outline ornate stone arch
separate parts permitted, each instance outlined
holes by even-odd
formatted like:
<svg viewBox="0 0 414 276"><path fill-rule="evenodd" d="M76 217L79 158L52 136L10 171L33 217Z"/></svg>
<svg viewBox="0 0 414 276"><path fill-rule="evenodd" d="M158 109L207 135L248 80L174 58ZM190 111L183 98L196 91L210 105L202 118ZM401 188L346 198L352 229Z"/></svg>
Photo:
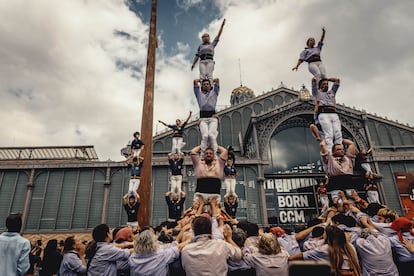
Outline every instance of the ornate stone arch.
<svg viewBox="0 0 414 276"><path fill-rule="evenodd" d="M345 128L352 136L355 141L357 147L361 149L363 148L367 149L369 148L369 144L366 138L365 130L363 124L362 120L359 120L345 115L339 114L341 122L342 128Z"/></svg>
<svg viewBox="0 0 414 276"><path fill-rule="evenodd" d="M284 109L279 112L274 112L273 116L260 116L256 118L256 123L255 125L257 133L259 153L263 160L270 160L268 155L270 139L278 129L282 127L284 129L297 126L305 126L306 119L294 120L295 117L313 116L314 112L314 105L309 103L295 104L290 108ZM342 126L355 140L358 147L368 148L368 143L364 135L364 129L362 121L345 115L338 111L342 125ZM289 124L285 124L288 120L292 120Z"/></svg>

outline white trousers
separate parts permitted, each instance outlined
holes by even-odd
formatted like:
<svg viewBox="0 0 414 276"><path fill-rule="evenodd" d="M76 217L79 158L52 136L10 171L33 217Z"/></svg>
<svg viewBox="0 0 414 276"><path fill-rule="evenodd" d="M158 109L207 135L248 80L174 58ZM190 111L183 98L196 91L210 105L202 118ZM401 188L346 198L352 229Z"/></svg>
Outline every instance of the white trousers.
<svg viewBox="0 0 414 276"><path fill-rule="evenodd" d="M173 137L172 140L172 153L176 153L180 154L182 153L181 149L187 143L183 142L183 137Z"/></svg>
<svg viewBox="0 0 414 276"><path fill-rule="evenodd" d="M368 203L380 203L378 191L372 191L368 190L367 193L367 199Z"/></svg>
<svg viewBox="0 0 414 276"><path fill-rule="evenodd" d="M214 151L214 154L216 154L218 147L217 141L218 131L218 119L216 118L211 117L209 118L200 118L199 125L201 137L201 147L202 153L207 147L211 147Z"/></svg>
<svg viewBox="0 0 414 276"><path fill-rule="evenodd" d="M130 179L129 183L129 187L128 191L129 193L132 192L137 193L137 191L139 187L140 183L140 179Z"/></svg>
<svg viewBox="0 0 414 276"><path fill-rule="evenodd" d="M226 191L226 195L234 195L235 193L235 191L236 179L232 178L225 178L224 180Z"/></svg>
<svg viewBox="0 0 414 276"><path fill-rule="evenodd" d="M320 196L320 200L322 208L326 207L327 209L329 206L329 200L328 196Z"/></svg>
<svg viewBox="0 0 414 276"><path fill-rule="evenodd" d="M134 149L133 152L133 157L135 157L139 158L141 150L142 149Z"/></svg>
<svg viewBox="0 0 414 276"><path fill-rule="evenodd" d="M171 185L171 192L174 193L181 194L182 188L182 175L171 175L170 179Z"/></svg>
<svg viewBox="0 0 414 276"><path fill-rule="evenodd" d="M372 174L372 170L370 164L366 163L362 163L361 166L365 171L368 175L371 175Z"/></svg>
<svg viewBox="0 0 414 276"><path fill-rule="evenodd" d="M321 113L318 117L319 122L321 126L325 139L327 148L329 152L332 152L332 148L334 143L337 144L342 144L342 140L341 123L339 119L339 117L337 113Z"/></svg>
<svg viewBox="0 0 414 276"><path fill-rule="evenodd" d="M326 73L326 69L324 65L321 61L317 61L319 62L314 62L308 63L308 69L309 71L317 80L319 83L319 80L327 78Z"/></svg>
<svg viewBox="0 0 414 276"><path fill-rule="evenodd" d="M213 85L213 79L214 63L215 65L214 60L207 59L205 60L200 60L199 67L200 74L200 78L201 80L208 79L210 80L211 85Z"/></svg>

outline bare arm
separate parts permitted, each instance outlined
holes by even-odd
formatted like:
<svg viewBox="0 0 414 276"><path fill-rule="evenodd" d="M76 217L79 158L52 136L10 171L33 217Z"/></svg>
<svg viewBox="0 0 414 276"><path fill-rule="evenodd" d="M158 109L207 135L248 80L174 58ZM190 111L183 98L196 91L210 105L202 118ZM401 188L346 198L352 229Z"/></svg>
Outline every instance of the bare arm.
<svg viewBox="0 0 414 276"><path fill-rule="evenodd" d="M200 151L201 150L201 146L197 146L195 147L191 150L190 154L198 154Z"/></svg>
<svg viewBox="0 0 414 276"><path fill-rule="evenodd" d="M186 124L189 120L192 114L192 112L191 110L187 118L184 123Z"/></svg>
<svg viewBox="0 0 414 276"><path fill-rule="evenodd" d="M326 154L328 151L326 144L326 141L324 140L323 139L320 143L321 152L322 154Z"/></svg>
<svg viewBox="0 0 414 276"><path fill-rule="evenodd" d="M183 251L182 250L187 244L191 243L192 239L192 236L191 235L187 235L183 241L177 245L179 252Z"/></svg>
<svg viewBox="0 0 414 276"><path fill-rule="evenodd" d="M321 224L317 224L319 225L315 225L311 227L309 227L306 229L300 232L295 235L296 240L299 241L304 239L312 232L315 227L323 225Z"/></svg>
<svg viewBox="0 0 414 276"><path fill-rule="evenodd" d="M354 143L350 140L346 139L343 139L343 144L344 144L348 147L347 149L347 153L349 153L353 155L355 155L357 151L357 150Z"/></svg>
<svg viewBox="0 0 414 276"><path fill-rule="evenodd" d="M184 235L187 231L191 229L191 223L186 223L188 224L183 225L178 235L177 236L176 240L180 243L183 242Z"/></svg>
<svg viewBox="0 0 414 276"><path fill-rule="evenodd" d="M292 71L297 71L298 69L298 68L303 61L299 59L297 62L296 66L292 68Z"/></svg>
<svg viewBox="0 0 414 276"><path fill-rule="evenodd" d="M339 84L340 80L341 79L337 78L331 77L333 78L328 78L328 81L334 82L338 82Z"/></svg>
<svg viewBox="0 0 414 276"><path fill-rule="evenodd" d="M404 245L407 249L409 251L412 253L414 253L414 243L405 238L403 238L403 243Z"/></svg>
<svg viewBox="0 0 414 276"><path fill-rule="evenodd" d="M287 259L290 261L299 260L303 260L303 253L298 253L298 254L291 256Z"/></svg>
<svg viewBox="0 0 414 276"><path fill-rule="evenodd" d="M127 204L127 198L128 194L125 194L122 198L122 203L123 205Z"/></svg>
<svg viewBox="0 0 414 276"><path fill-rule="evenodd" d="M223 30L225 23L226 19L223 19L223 21L220 28L218 33L216 37L214 38L218 40L219 40Z"/></svg>
<svg viewBox="0 0 414 276"><path fill-rule="evenodd" d="M324 26L322 29L322 35L320 41L323 42L325 37L326 31Z"/></svg>
<svg viewBox="0 0 414 276"><path fill-rule="evenodd" d="M165 126L168 126L166 123L160 120L157 121Z"/></svg>
<svg viewBox="0 0 414 276"><path fill-rule="evenodd" d="M218 150L220 154L220 157L223 159L227 160L228 156L228 152L227 149L223 148L225 147L219 146L218 145Z"/></svg>
<svg viewBox="0 0 414 276"><path fill-rule="evenodd" d="M193 70L195 66L195 65L197 62L199 58L196 54L194 57L194 58L191 68L191 70Z"/></svg>
<svg viewBox="0 0 414 276"><path fill-rule="evenodd" d="M86 266L87 264L85 258L85 245L81 245L80 248L79 248L76 250L82 263L82 265Z"/></svg>
<svg viewBox="0 0 414 276"><path fill-rule="evenodd" d="M239 248L236 243L232 240L232 230L228 224L225 224L223 228L223 230L224 240L228 243L237 248Z"/></svg>
<svg viewBox="0 0 414 276"><path fill-rule="evenodd" d="M133 158L133 155L130 155L125 161L126 164L130 164Z"/></svg>
<svg viewBox="0 0 414 276"><path fill-rule="evenodd" d="M135 242L125 242L123 243L119 243L121 244L114 243L114 246L121 249L131 248L132 247L133 249L134 243Z"/></svg>

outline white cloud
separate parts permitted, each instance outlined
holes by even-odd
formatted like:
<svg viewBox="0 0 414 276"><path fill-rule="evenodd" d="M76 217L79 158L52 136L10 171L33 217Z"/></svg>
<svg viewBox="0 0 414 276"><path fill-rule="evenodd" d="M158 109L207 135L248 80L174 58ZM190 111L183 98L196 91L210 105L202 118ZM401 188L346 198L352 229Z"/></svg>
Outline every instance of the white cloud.
<svg viewBox="0 0 414 276"><path fill-rule="evenodd" d="M131 77L132 70L119 70L116 66L115 60L144 69L146 58L147 27L120 1L64 1L50 5L52 1L39 1L35 3L24 1L13 1L2 7L0 14L3 20L0 26L1 40L0 51L5 58L0 67L0 86L2 97L2 108L0 112L8 130L0 135L1 145L42 145L95 144L100 157L117 159L118 148L122 146L119 142L119 137L125 136L138 126L138 115L134 118L128 114L137 114L133 110L138 109L142 98L143 81ZM115 34L117 30L132 34L133 38L129 39ZM18 97L10 91L30 91ZM118 140L117 144L112 143Z"/></svg>
<svg viewBox="0 0 414 276"><path fill-rule="evenodd" d="M186 11L187 11L191 8L195 6L198 6L200 8L204 7L201 5L203 2L203 0L176 0L176 3L178 7Z"/></svg>

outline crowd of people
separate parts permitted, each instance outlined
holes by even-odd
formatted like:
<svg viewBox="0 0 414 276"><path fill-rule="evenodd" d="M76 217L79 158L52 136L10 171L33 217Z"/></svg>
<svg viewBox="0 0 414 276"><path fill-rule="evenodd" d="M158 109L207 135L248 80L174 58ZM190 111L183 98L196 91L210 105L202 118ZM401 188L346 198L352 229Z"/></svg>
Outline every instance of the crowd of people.
<svg viewBox="0 0 414 276"><path fill-rule="evenodd" d="M65 240L61 252L57 240L50 240L43 251L40 274L34 272L32 255L36 256L40 250L34 246L31 250L29 241L20 236L21 222L21 215L12 214L6 220L7 232L0 235L0 272L5 275L172 275L289 275L289 265L297 260L313 260L329 266L333 275L411 275L414 262L414 219L410 220L404 217L399 217L396 212L377 203L370 203L364 210L356 207L355 202L341 193L343 211L339 211L337 205L331 204L326 214L308 222L308 226L303 230L289 233L279 226L260 228L257 224L246 221L238 221L228 216L215 197L209 201L210 209L206 212L204 200L194 201L192 206L176 221L168 220L156 227L147 226L134 233L133 228L127 226L111 229L105 224L100 224L93 229L92 234L93 239L85 245L75 236L70 236Z"/></svg>

